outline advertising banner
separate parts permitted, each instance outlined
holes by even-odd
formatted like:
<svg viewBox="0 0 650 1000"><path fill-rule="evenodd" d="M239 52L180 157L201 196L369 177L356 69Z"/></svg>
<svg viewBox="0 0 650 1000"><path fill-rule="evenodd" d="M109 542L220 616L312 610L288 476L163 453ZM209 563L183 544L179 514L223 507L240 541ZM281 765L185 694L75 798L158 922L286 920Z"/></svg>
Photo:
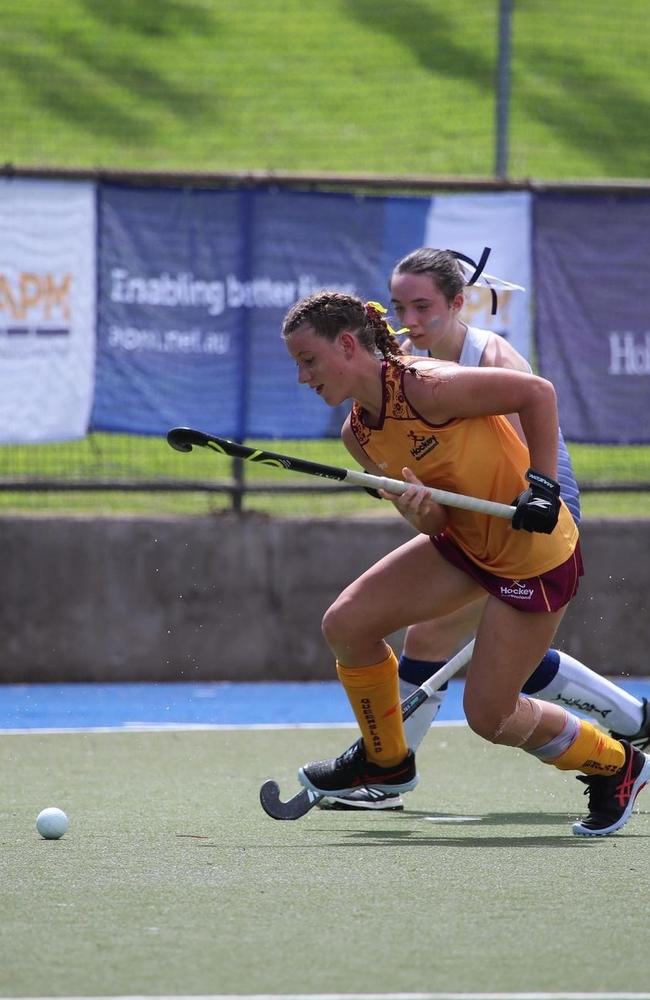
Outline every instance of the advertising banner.
<svg viewBox="0 0 650 1000"><path fill-rule="evenodd" d="M83 437L87 430L94 384L95 334L95 187L90 183L0 178L0 441L11 443L47 442Z"/></svg>
<svg viewBox="0 0 650 1000"><path fill-rule="evenodd" d="M322 289L336 289L390 304L386 281L398 258L426 243L458 249L478 258L487 242L494 247L487 271L530 286L528 196L479 196L442 199L365 197L265 189L231 191L147 189L102 184L99 197L100 223L97 388L92 424L95 429L161 434L176 423L196 426L224 436L270 438L337 436L348 405L330 411L309 389L299 385L281 336L282 319L296 299ZM473 288L468 294L467 322L488 326L509 337L524 354L528 354L527 294L499 291L499 315L490 318L490 292Z"/></svg>
<svg viewBox="0 0 650 1000"><path fill-rule="evenodd" d="M236 433L241 377L240 352L228 313L226 275L237 272L244 252L244 236L240 227L239 196L238 192L173 191L100 185L98 199L99 219L97 369L92 429L162 435L173 425L218 427L225 436Z"/></svg>
<svg viewBox="0 0 650 1000"><path fill-rule="evenodd" d="M348 409L346 404L333 410L328 408L313 391L298 383L295 365L289 356L281 337L282 320L289 306L301 297L323 289L331 289L358 295L365 299L386 298L385 275L382 270L383 226L385 201L380 198L357 198L347 195L304 194L295 192L259 193L255 198L251 266L255 279L284 290L281 300L260 302L240 317L248 326L250 369L247 410L248 433L253 437L308 437L337 436Z"/></svg>
<svg viewBox="0 0 650 1000"><path fill-rule="evenodd" d="M502 335L528 360L531 353L531 304L533 300L531 252L531 195L527 192L498 192L436 196L431 200L424 236L424 244L435 248L456 250L478 261L485 246L492 248L484 271L508 282L522 286L526 291L505 289L497 292L498 308L496 315L491 315L491 296L488 287L468 287L462 318L470 325L492 330Z"/></svg>
<svg viewBox="0 0 650 1000"><path fill-rule="evenodd" d="M298 384L294 366L281 339L281 324L286 311L299 297L327 287L371 296L382 281L383 200L277 191L150 190L103 185L99 197L100 226L97 384L92 426L97 429L162 435L173 425L191 425L226 437L318 437L338 433L346 410L330 411L315 394Z"/></svg>
<svg viewBox="0 0 650 1000"><path fill-rule="evenodd" d="M609 196L542 194L535 201L535 231L537 346L540 373L553 382L557 391L561 423L565 437L573 441L601 443L650 443L650 318L645 297L650 253L650 197L637 195Z"/></svg>

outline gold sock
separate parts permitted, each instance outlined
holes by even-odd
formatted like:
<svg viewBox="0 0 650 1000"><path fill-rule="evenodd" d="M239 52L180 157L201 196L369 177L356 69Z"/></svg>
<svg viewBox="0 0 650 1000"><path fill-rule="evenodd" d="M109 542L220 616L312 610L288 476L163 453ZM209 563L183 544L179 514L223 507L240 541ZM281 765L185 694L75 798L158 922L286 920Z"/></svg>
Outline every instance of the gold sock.
<svg viewBox="0 0 650 1000"><path fill-rule="evenodd" d="M378 664L361 667L351 667L337 663L337 673L343 685L361 730L368 759L381 766L389 767L403 760L408 751L401 716L397 658L391 649L389 656Z"/></svg>
<svg viewBox="0 0 650 1000"><path fill-rule="evenodd" d="M577 735L571 746L558 757L547 762L562 770L577 770L589 775L611 775L621 770L625 761L625 752L622 744L587 721L580 720L580 727Z"/></svg>

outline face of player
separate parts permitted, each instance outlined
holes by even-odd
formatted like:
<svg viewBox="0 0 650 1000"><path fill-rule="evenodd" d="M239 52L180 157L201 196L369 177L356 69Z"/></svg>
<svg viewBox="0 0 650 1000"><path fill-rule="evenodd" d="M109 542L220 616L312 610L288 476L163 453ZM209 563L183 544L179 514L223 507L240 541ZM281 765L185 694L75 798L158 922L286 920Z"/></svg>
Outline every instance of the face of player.
<svg viewBox="0 0 650 1000"><path fill-rule="evenodd" d="M454 351L450 349L458 329L457 318L463 303L463 296L459 293L450 304L433 279L427 274L396 273L392 276L390 289L393 309L400 324L408 329L411 342L418 348L431 351L434 356L452 356Z"/></svg>
<svg viewBox="0 0 650 1000"><path fill-rule="evenodd" d="M333 342L317 335L310 326L303 326L288 336L285 341L289 353L296 363L299 383L306 385L314 391L330 406L336 406L353 395L354 374L351 362L351 341L355 339L348 333L342 333Z"/></svg>

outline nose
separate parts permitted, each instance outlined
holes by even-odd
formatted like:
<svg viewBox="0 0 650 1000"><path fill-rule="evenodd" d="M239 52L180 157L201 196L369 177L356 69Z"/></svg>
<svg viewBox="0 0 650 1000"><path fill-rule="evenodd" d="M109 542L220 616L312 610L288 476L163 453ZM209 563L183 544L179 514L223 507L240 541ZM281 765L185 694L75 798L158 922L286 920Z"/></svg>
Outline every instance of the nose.
<svg viewBox="0 0 650 1000"><path fill-rule="evenodd" d="M418 326L418 315L416 310L407 309L405 309L401 319L402 319L402 324L410 330L411 329Z"/></svg>
<svg viewBox="0 0 650 1000"><path fill-rule="evenodd" d="M309 382L309 377L306 371L303 367L299 365L298 368L298 378L299 384L303 384Z"/></svg>

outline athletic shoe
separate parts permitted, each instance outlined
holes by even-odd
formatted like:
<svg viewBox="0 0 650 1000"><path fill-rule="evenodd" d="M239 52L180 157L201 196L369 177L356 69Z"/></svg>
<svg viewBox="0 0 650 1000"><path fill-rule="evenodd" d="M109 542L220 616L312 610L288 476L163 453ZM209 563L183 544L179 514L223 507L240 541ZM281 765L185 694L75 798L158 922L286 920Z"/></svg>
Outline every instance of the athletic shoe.
<svg viewBox="0 0 650 1000"><path fill-rule="evenodd" d="M361 738L340 756L332 760L312 762L299 769L298 778L301 784L316 793L344 797L360 787L371 787L380 791L398 793L409 791L415 787L418 781L413 751L409 750L404 759L398 764L388 767L382 767L367 759L363 740Z"/></svg>
<svg viewBox="0 0 650 1000"><path fill-rule="evenodd" d="M373 788L364 788L356 789L348 797L340 797L328 796L322 799L318 803L319 808L327 810L347 810L360 811L367 810L402 811L404 807L402 796L395 793L386 793Z"/></svg>
<svg viewBox="0 0 650 1000"><path fill-rule="evenodd" d="M625 752L625 762L622 769L611 777L598 775L578 776L578 780L586 784L585 794L589 794L589 812L587 816L573 825L573 832L578 835L602 836L611 834L620 829L626 824L631 815L637 795L644 787L650 777L650 757L627 742L621 739Z"/></svg>
<svg viewBox="0 0 650 1000"><path fill-rule="evenodd" d="M640 728L634 735L628 735L611 732L612 737L620 741L626 741L640 750L644 750L650 746L650 722L649 703L646 697L642 698L643 706L643 720Z"/></svg>

